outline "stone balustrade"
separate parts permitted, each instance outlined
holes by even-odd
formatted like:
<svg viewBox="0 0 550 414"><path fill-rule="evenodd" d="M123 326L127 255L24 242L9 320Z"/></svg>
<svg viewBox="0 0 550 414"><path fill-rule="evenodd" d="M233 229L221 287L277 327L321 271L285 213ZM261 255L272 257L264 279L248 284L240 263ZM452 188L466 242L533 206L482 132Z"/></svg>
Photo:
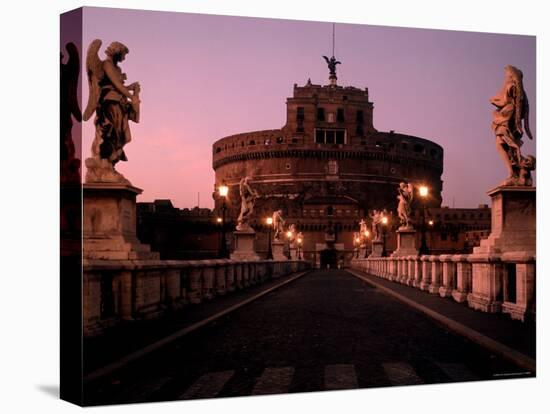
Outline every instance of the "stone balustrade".
<svg viewBox="0 0 550 414"><path fill-rule="evenodd" d="M304 270L310 265L304 261L238 261L226 259L218 260L191 260L187 261L163 260L83 260L83 324L84 336L88 337L102 333L109 328L126 322L156 318L186 306L213 300L237 290L241 290L287 274Z"/></svg>
<svg viewBox="0 0 550 414"><path fill-rule="evenodd" d="M502 254L486 258L471 254L443 254L439 255L356 258L352 260L351 267L369 274L375 276L423 290L430 294L448 298L459 303L466 303L471 308L485 312L509 314L512 318L523 321L535 315L535 281L536 259L534 255Z"/></svg>

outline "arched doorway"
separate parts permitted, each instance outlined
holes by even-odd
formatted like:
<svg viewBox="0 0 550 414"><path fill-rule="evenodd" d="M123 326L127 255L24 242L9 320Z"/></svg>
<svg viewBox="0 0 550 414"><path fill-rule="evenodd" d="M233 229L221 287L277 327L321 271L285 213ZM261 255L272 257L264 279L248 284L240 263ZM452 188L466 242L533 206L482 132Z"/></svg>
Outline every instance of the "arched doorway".
<svg viewBox="0 0 550 414"><path fill-rule="evenodd" d="M326 248L320 251L320 268L323 269L330 268L332 269L337 268L338 255L338 251L334 248Z"/></svg>

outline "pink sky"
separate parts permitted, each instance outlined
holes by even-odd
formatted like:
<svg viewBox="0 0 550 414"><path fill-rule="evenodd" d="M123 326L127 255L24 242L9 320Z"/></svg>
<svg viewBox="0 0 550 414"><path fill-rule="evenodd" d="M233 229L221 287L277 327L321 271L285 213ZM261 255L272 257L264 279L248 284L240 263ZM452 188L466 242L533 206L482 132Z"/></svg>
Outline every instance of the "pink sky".
<svg viewBox="0 0 550 414"><path fill-rule="evenodd" d="M211 144L218 139L234 133L283 127L285 120L285 99L292 94L293 83L305 84L309 77L313 83L327 83L328 71L321 55L331 54L331 23L95 8L84 8L84 48L95 38L103 39L102 51L113 40L122 41L131 51L121 66L128 76L128 83L139 81L142 87L141 124L132 124L133 141L125 147L129 162L119 163L118 168L135 185L145 190L138 201L151 201L157 198L170 198L177 207L194 207L200 192L200 207L211 207L214 178L211 161ZM490 126L492 109L489 100L502 85L503 67L510 63L523 70L525 87L531 103L531 126L536 140L535 37L343 24L336 24L336 56L343 64L338 66L338 83L345 86L368 87L374 106L374 125L379 131L393 130L430 139L444 147L443 204L467 207L489 202L485 192L504 179L507 172L494 147L494 139ZM94 129L91 119L83 127L84 158L88 156ZM535 144L525 137L524 154L535 154ZM87 99L87 81L83 79L84 106Z"/></svg>

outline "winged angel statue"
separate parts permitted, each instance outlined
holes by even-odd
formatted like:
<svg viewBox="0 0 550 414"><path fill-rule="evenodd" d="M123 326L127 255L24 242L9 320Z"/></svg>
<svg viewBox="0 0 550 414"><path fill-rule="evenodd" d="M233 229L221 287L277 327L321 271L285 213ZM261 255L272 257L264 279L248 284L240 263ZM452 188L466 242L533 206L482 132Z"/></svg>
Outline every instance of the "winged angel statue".
<svg viewBox="0 0 550 414"><path fill-rule="evenodd" d="M140 104L140 85L136 82L125 86L126 75L117 64L124 60L129 51L125 45L119 42L112 42L105 50L106 59L102 61L98 54L102 41L96 38L88 47L86 62L86 67L89 85L89 96L88 103L83 115L84 121L88 121L94 112L95 136L91 149L92 157L86 160L87 171L86 182L115 182L130 183L114 167L120 161L128 161L123 147L132 140L128 121L139 122Z"/></svg>
<svg viewBox="0 0 550 414"><path fill-rule="evenodd" d="M329 69L329 73L331 77L335 77L336 75L336 66L339 64L341 64L341 62L336 60L337 59L333 56L329 59L328 57L323 55L322 57L323 57L327 64Z"/></svg>
<svg viewBox="0 0 550 414"><path fill-rule="evenodd" d="M536 158L531 155L524 157L521 153L522 139L524 131L529 139L533 139L529 124L529 106L527 96L523 84L523 75L522 70L508 64L505 68L505 77L502 89L490 101L496 108L493 113L492 128L496 138L496 147L508 170L509 177L500 185L517 186L532 186L531 172L535 170Z"/></svg>
<svg viewBox="0 0 550 414"><path fill-rule="evenodd" d="M402 228L412 228L411 219L411 206L413 198L414 191L413 184L401 182L397 190L398 192L398 205L397 210L401 225Z"/></svg>

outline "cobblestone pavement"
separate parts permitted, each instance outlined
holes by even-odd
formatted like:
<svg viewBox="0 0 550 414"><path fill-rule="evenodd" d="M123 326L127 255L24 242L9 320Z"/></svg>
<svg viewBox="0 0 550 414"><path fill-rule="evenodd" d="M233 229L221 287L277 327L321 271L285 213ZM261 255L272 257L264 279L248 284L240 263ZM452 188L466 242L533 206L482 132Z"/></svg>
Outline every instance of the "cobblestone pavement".
<svg viewBox="0 0 550 414"><path fill-rule="evenodd" d="M359 388L525 377L534 376L445 330L427 317L354 277L344 270L316 270L207 326L108 376L86 385L85 390L86 403L90 405L184 399L222 397Z"/></svg>

